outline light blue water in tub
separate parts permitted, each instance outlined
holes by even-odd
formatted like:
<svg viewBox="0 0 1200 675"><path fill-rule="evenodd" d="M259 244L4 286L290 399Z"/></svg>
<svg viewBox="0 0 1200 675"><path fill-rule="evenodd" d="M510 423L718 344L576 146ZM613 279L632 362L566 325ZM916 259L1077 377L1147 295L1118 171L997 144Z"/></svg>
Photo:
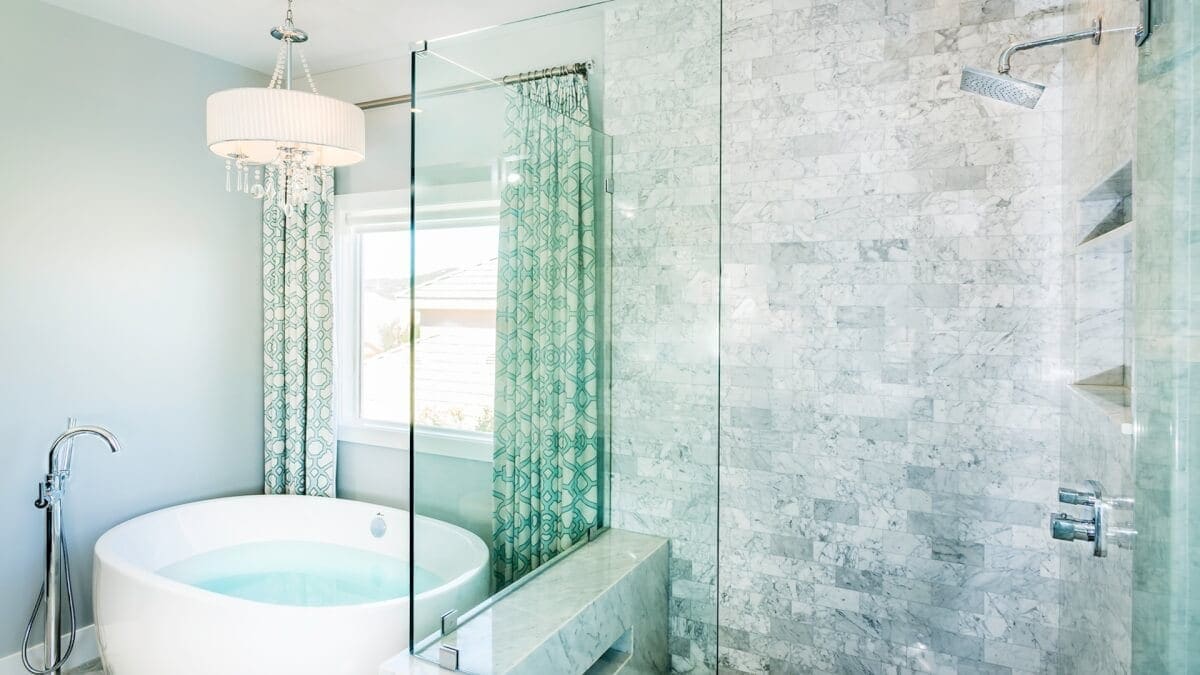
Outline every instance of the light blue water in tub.
<svg viewBox="0 0 1200 675"><path fill-rule="evenodd" d="M263 603L308 607L329 607L385 601L409 595L408 563L402 559L353 548L323 543L290 541L250 543L219 549L191 557L159 570L159 575L212 592ZM418 566L414 573L418 593L444 583L437 575Z"/></svg>

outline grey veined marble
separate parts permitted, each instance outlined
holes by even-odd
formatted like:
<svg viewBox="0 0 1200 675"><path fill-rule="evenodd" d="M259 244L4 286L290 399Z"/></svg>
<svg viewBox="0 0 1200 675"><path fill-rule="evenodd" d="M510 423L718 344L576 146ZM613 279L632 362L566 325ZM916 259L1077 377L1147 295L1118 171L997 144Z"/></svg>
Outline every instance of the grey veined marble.
<svg viewBox="0 0 1200 675"><path fill-rule="evenodd" d="M614 136L613 327L611 511L615 527L667 537L671 542L669 647L674 671L700 673L715 672L717 655L717 428L719 419L717 362L720 201L720 0L620 0L606 7L604 108L606 132Z"/></svg>
<svg viewBox="0 0 1200 675"><path fill-rule="evenodd" d="M962 93L957 84L963 65L988 66L1009 38L1063 32L1062 3L963 0L818 2L775 0L724 1L720 527L720 669L729 673L1058 673L1061 550L1045 533L1060 470L1062 391L1068 370L1061 339L1067 322L1064 277L1061 50L1025 55L1020 76L1050 85L1038 109L1030 111Z"/></svg>
<svg viewBox="0 0 1200 675"><path fill-rule="evenodd" d="M667 642L668 544L666 539L613 529L547 569L475 617L470 618L428 650L426 656L434 660L442 643L459 649L460 670L478 675L503 674L508 675L583 674L613 649L629 655L620 659L622 673L652 675L669 670ZM406 669L384 670L388 672L407 673Z"/></svg>
<svg viewBox="0 0 1200 675"><path fill-rule="evenodd" d="M1061 482L1076 486L1087 480L1100 480L1108 497L1134 497L1134 447L1129 390L1132 361L1134 263L1132 225L1111 229L1129 221L1128 194L1132 190L1130 164L1136 149L1138 51L1119 41L1107 41L1098 46L1074 45L1064 51L1063 104L1063 217L1066 312L1063 341L1071 381L1088 385L1066 387L1061 430ZM1132 669L1133 597L1133 552L1115 546L1106 558L1095 558L1087 546L1061 545L1058 662L1060 672L1105 675L1128 675ZM1133 25L1139 22L1139 6L1119 0L1067 4L1068 25L1081 25L1099 13L1109 25ZM1113 526L1132 527L1132 513L1120 509L1112 514ZM1106 230L1104 237L1088 239Z"/></svg>
<svg viewBox="0 0 1200 675"><path fill-rule="evenodd" d="M81 665L74 669L66 671L65 675L106 675L100 660L101 659L95 659L87 663Z"/></svg>

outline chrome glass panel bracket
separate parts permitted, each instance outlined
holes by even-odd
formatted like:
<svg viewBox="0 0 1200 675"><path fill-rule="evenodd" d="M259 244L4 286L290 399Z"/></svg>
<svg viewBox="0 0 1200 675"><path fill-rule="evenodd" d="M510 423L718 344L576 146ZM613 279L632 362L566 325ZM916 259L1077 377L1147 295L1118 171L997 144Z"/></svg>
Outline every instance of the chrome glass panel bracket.
<svg viewBox="0 0 1200 675"><path fill-rule="evenodd" d="M459 650L453 646L447 645L441 645L439 649L438 660L438 665L444 669L456 671L459 669Z"/></svg>
<svg viewBox="0 0 1200 675"><path fill-rule="evenodd" d="M441 631L442 635L447 635L457 630L459 613L457 609L453 609L441 615L440 619Z"/></svg>
<svg viewBox="0 0 1200 675"><path fill-rule="evenodd" d="M1151 35L1154 15L1153 14L1153 0L1139 0L1140 8L1140 21L1135 33L1135 44L1140 47L1148 40Z"/></svg>

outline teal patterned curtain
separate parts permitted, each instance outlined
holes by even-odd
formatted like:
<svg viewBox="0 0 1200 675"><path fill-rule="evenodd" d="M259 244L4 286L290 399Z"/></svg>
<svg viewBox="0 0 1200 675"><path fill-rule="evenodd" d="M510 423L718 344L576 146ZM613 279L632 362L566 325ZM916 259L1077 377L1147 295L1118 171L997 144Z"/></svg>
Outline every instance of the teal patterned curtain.
<svg viewBox="0 0 1200 675"><path fill-rule="evenodd" d="M265 493L270 494L302 494L331 497L335 494L336 450L333 422L332 215L334 182L332 170L325 170L303 204L287 205L275 171L266 175L263 220L264 365Z"/></svg>
<svg viewBox="0 0 1200 675"><path fill-rule="evenodd" d="M509 584L583 538L598 519L599 409L597 394L600 351L597 338L598 284L591 135L586 79L580 74L513 85L508 92L505 157L516 158L502 196L498 279L496 400L494 472L494 574L497 588Z"/></svg>

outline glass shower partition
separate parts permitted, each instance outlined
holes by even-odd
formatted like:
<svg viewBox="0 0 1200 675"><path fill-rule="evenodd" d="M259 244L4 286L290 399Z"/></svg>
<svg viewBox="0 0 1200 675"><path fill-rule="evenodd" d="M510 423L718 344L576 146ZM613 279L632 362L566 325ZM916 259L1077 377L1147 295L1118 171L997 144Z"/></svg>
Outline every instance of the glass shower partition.
<svg viewBox="0 0 1200 675"><path fill-rule="evenodd" d="M432 42L413 55L412 178L413 361L411 487L413 520L412 641L414 653L435 660L441 639L487 607L490 602L585 543L608 525L610 324L611 138L579 120L557 106L544 105L552 96L532 101L527 92L497 79L508 73L482 73L454 62ZM448 524L456 535L472 540L481 553L468 561L455 561L461 574L448 592L428 590L451 579L433 579L427 571L442 554L429 531ZM495 431L507 434L507 459L497 459ZM471 673L470 659L484 656L464 649L460 668ZM552 152L535 144L560 144ZM532 81L550 73L523 75ZM537 410L554 412L539 419ZM544 68L573 64L545 63Z"/></svg>
<svg viewBox="0 0 1200 675"><path fill-rule="evenodd" d="M1193 2L1166 0L1150 4L1154 26L1149 41L1141 48L1138 78L1138 153L1135 169L1136 256L1134 375L1136 493L1133 587L1132 673L1200 673L1200 584L1196 583L1200 560L1200 475L1191 464L1200 462L1200 217L1195 208L1200 195L1200 113L1200 8Z"/></svg>

